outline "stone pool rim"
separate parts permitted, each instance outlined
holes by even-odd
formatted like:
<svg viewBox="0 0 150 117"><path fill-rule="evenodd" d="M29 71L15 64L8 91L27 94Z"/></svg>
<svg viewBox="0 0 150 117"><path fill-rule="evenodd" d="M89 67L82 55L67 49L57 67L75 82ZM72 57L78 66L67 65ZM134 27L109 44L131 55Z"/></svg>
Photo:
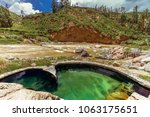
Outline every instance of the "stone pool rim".
<svg viewBox="0 0 150 117"><path fill-rule="evenodd" d="M150 82L144 80L140 78L130 74L124 71L116 69L115 67L102 64L95 62L78 61L66 61L64 62L58 62L54 64L53 65L48 67L46 66L28 67L19 69L9 72L3 73L5 74L0 74L0 80L1 80L9 76L23 71L35 69L40 69L44 71L48 72L57 78L57 74L56 67L60 65L67 65L72 64L77 65L75 64L80 65L90 65L92 68L92 66L96 66L106 70L112 70L110 71L115 72L127 77L128 79L135 82L144 87L149 89L150 91Z"/></svg>
<svg viewBox="0 0 150 117"><path fill-rule="evenodd" d="M64 62L59 62L55 64L55 68L60 65L67 65L72 64L81 65L85 66L83 65L90 65L92 67L93 66L94 68L94 66L102 68L106 70L110 70L110 71L118 73L126 77L128 81L129 80L133 81L142 86L150 90L150 82L144 80L138 77L133 75L126 72L121 69L119 70L112 66L110 66L102 64L95 62L80 61L66 61Z"/></svg>
<svg viewBox="0 0 150 117"><path fill-rule="evenodd" d="M46 66L39 66L35 67L27 67L15 70L9 72L3 73L5 74L0 74L0 80L1 80L7 77L21 72L29 70L42 70L49 73L55 77L56 79L56 74L50 71L48 71ZM0 83L1 83L1 82L0 81Z"/></svg>

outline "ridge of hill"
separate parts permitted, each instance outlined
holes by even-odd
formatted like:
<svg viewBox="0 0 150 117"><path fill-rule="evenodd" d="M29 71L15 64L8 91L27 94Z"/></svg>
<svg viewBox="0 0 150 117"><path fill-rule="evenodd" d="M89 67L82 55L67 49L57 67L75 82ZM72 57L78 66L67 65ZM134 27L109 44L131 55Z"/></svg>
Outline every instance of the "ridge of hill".
<svg viewBox="0 0 150 117"><path fill-rule="evenodd" d="M4 33L4 32L10 35L10 34L14 36L13 38L17 36L17 39L19 38L19 42L17 41L17 43L23 42L24 44L24 40L31 43L40 42L54 41L69 42L84 42L95 43L114 44L118 44L125 43L137 46L145 45L143 46L149 46L148 44L150 41L150 36L146 34L140 33L139 32L139 31L133 29L126 26L123 26L118 22L105 16L97 11L96 9L92 8L69 7L68 7L65 7L55 13L42 13L21 17L15 14L10 12L9 18L13 19L13 26L10 28L6 28L4 29L0 28L0 33Z"/></svg>
<svg viewBox="0 0 150 117"><path fill-rule="evenodd" d="M68 7L70 8L64 8L59 11L55 13L43 13L27 16L23 18L23 20L22 24L25 29L27 29L45 32L51 34L50 37L51 38L58 41L75 41L80 42L84 41L88 42L102 42L103 44L103 41L97 41L99 40L106 39L106 43L111 43L116 39L121 40L121 38L123 38L122 40L126 40L134 37L132 37L135 32L135 31L129 28L121 26L120 24L115 21L104 16L94 9L90 8L72 8ZM92 39L96 41L92 41L87 38L94 38ZM82 34L80 35L76 33L80 33ZM66 34L68 33L70 29L70 33Z"/></svg>

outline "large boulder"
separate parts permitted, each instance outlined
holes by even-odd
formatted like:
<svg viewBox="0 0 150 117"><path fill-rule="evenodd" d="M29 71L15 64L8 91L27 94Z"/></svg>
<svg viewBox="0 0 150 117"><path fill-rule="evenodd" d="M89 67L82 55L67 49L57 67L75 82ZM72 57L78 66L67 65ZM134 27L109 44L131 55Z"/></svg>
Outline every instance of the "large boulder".
<svg viewBox="0 0 150 117"><path fill-rule="evenodd" d="M35 91L31 90L25 89L22 85L13 83L0 83L0 100L56 100L60 99L58 97L46 92Z"/></svg>

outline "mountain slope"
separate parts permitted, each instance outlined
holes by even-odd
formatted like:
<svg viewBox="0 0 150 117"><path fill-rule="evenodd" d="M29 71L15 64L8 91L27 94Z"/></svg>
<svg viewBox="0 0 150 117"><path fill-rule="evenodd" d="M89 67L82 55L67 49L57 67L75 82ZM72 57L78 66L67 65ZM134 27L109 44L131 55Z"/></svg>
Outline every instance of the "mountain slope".
<svg viewBox="0 0 150 117"><path fill-rule="evenodd" d="M36 31L42 31L49 34L51 39L59 41L64 41L83 42L94 42L92 43L98 42L102 42L103 44L103 40L104 38L104 43L109 43L109 44L113 42L121 43L121 42L130 38L132 38L132 35L136 32L128 28L122 26L118 23L102 15L97 11L95 9L89 8L64 8L59 11L60 12L54 13L44 13L32 15L28 16L23 19L23 24L22 24L25 29L28 29Z"/></svg>
<svg viewBox="0 0 150 117"><path fill-rule="evenodd" d="M0 6L0 27L11 27L12 25L12 20L10 16L10 12L6 9Z"/></svg>
<svg viewBox="0 0 150 117"><path fill-rule="evenodd" d="M21 17L17 15L14 13L9 12L8 17L9 15L8 19L12 19L12 24L14 25L10 28L0 28L0 34L2 34L0 37L0 43L33 43L48 42L52 41L69 42L84 42L95 43L114 44L118 44L125 43L132 46L138 46L136 47L143 46L149 49L150 37L150 36L141 32L137 31L134 27L133 29L128 27L129 26L122 25L118 22L107 17L103 14L96 10L92 8L78 8L71 7L69 8L64 8L59 11L55 13L42 13ZM1 18L6 16L1 14L7 14L8 10L2 7L1 6L0 14Z"/></svg>
<svg viewBox="0 0 150 117"><path fill-rule="evenodd" d="M11 12L7 9L1 6L0 7L0 27L6 28L11 27L12 27L13 24L18 22L19 20L20 22L21 17L16 14Z"/></svg>

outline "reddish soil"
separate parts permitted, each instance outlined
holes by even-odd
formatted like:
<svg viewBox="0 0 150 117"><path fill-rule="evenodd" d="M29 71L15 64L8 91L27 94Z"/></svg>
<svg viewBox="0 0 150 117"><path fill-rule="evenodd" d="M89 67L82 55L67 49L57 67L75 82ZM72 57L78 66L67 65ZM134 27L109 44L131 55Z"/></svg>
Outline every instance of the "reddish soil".
<svg viewBox="0 0 150 117"><path fill-rule="evenodd" d="M79 27L73 26L74 27L69 27L62 30L58 32L53 33L51 36L53 40L53 41L68 42L80 42L95 43L110 44L119 44L124 41L128 40L128 37L126 36L120 36L120 39L119 39L115 41L112 39L111 35L104 35L92 28L86 27L88 28L83 27Z"/></svg>

